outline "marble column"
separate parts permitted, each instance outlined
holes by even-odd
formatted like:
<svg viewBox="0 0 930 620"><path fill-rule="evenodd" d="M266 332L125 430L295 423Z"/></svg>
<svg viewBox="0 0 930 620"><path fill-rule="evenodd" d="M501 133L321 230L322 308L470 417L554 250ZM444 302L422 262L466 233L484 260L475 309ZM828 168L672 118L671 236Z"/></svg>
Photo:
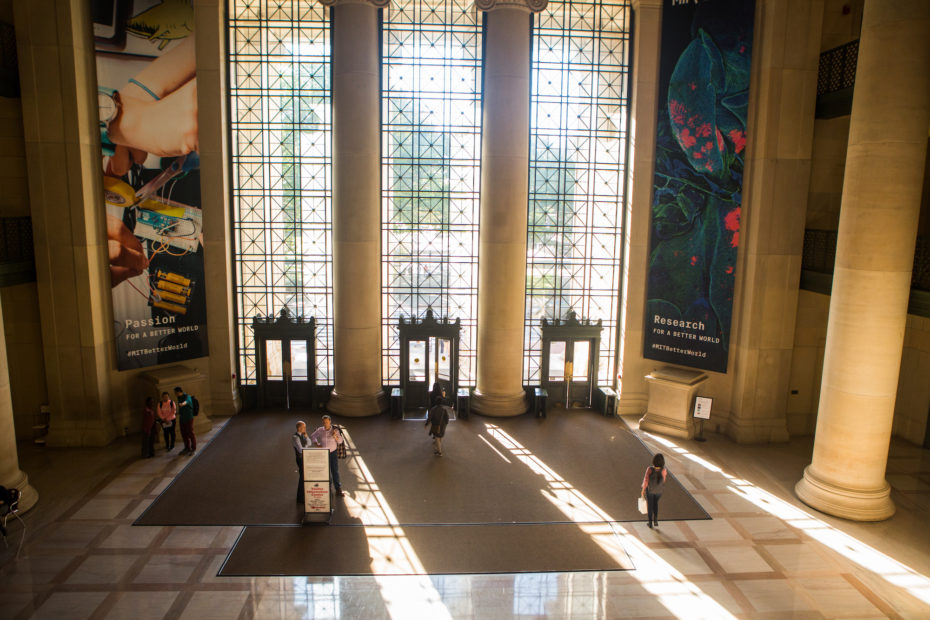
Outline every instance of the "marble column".
<svg viewBox="0 0 930 620"><path fill-rule="evenodd" d="M864 11L841 208L834 278L830 307L820 401L812 461L796 486L797 496L808 505L829 514L853 520L872 521L888 518L895 512L885 474L902 350L930 121L930 4L923 0L866 0Z"/></svg>
<svg viewBox="0 0 930 620"><path fill-rule="evenodd" d="M645 295L654 168L662 8L663 0L633 0L634 19L633 86L630 114L633 120L631 131L633 161L628 173L628 193L624 215L624 273L621 300L623 307L620 330L618 414L643 414L647 412L648 392L646 376L656 367L656 363L643 357Z"/></svg>
<svg viewBox="0 0 930 620"><path fill-rule="evenodd" d="M477 383L471 406L478 413L489 416L517 416L527 411L522 381L526 268L529 116L530 84L530 37L531 13L545 8L546 1L521 1L477 0L476 8L488 12L485 39L483 111L481 167L477 341Z"/></svg>
<svg viewBox="0 0 930 620"><path fill-rule="evenodd" d="M387 407L381 383L381 244L380 93L378 8L388 4L388 0L320 0L332 10L333 206L334 342L335 384L328 407L332 413L348 416L375 415Z"/></svg>
<svg viewBox="0 0 930 620"><path fill-rule="evenodd" d="M32 507L38 501L38 492L28 483L28 476L19 469L12 400L9 377L5 334L3 328L2 308L0 308L0 484L8 489L17 488L21 491L20 511L25 511Z"/></svg>

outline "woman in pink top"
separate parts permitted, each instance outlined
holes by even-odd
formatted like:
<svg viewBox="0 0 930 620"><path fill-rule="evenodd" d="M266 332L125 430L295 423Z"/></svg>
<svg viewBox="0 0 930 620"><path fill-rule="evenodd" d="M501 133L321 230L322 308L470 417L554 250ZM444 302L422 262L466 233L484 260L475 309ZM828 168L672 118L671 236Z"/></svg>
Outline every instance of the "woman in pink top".
<svg viewBox="0 0 930 620"><path fill-rule="evenodd" d="M663 491L668 472L665 466L665 460L663 454L659 453L655 455L651 466L647 468L642 485L642 494L645 498L647 502L647 524L650 528L658 527L658 503Z"/></svg>
<svg viewBox="0 0 930 620"><path fill-rule="evenodd" d="M157 410L157 416L163 428L166 450L171 451L174 447L176 436L176 429L177 406L175 402L171 400L168 392L163 392Z"/></svg>

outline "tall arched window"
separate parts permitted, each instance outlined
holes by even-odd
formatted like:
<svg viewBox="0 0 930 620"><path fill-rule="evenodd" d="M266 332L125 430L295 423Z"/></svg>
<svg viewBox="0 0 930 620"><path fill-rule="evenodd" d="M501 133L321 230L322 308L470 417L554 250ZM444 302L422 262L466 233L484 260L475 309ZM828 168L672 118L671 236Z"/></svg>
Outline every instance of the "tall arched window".
<svg viewBox="0 0 930 620"><path fill-rule="evenodd" d="M383 218L383 382L397 384L399 355L397 327L399 316L422 318L429 307L439 316L462 320L459 362L459 380L463 385L475 384L475 320L477 313L478 207L480 142L481 20L472 0L394 0L383 12Z"/></svg>
<svg viewBox="0 0 930 620"><path fill-rule="evenodd" d="M254 385L256 376L251 320L255 315L277 315L286 305L292 315L315 316L319 327L316 345L316 377L319 383L331 383L332 354L331 139L330 39L329 12L317 0L234 0L229 3L229 66L232 203L235 262L235 294L241 382Z"/></svg>
<svg viewBox="0 0 930 620"><path fill-rule="evenodd" d="M535 17L532 54L526 324L524 382L539 384L541 319L563 318L570 309L585 319L603 320L598 383L610 386L614 374L622 255L622 208L625 193L630 35L631 10L628 1L609 0L584 2L550 0L544 10Z"/></svg>

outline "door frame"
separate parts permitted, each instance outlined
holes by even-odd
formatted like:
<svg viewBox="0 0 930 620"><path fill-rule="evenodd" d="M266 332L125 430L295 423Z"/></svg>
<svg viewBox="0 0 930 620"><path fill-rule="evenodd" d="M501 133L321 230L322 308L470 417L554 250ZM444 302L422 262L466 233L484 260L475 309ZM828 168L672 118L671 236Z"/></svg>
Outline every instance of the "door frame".
<svg viewBox="0 0 930 620"><path fill-rule="evenodd" d="M307 345L307 378L306 383L309 394L309 405L311 409L316 409L316 368L315 343L316 331L315 318L293 317L285 306L276 317L252 317L257 383L257 402L259 407L266 407L269 382L267 377L266 344L268 340L280 340L282 344L283 381L285 388L285 407L291 409L292 375L292 366L290 356L290 342L295 341L305 341ZM304 403L298 403L301 407Z"/></svg>
<svg viewBox="0 0 930 620"><path fill-rule="evenodd" d="M571 361L574 353L574 342L582 340L590 341L588 364L588 386L586 390L586 399L588 408L593 405L593 398L598 379L599 349L602 327L602 321L579 320L575 312L571 310L566 314L566 319L555 319L551 321L545 318L542 319L542 341L541 386L548 391L550 385L555 382L549 382L549 368L550 348L552 341L566 341L566 362ZM566 397L570 402L573 390L571 382L565 380ZM546 406L553 403L553 399L549 398Z"/></svg>
<svg viewBox="0 0 930 620"><path fill-rule="evenodd" d="M430 351L429 338L445 339L451 342L450 379L452 389L448 391L447 398L454 399L458 386L459 361L461 322L458 318L451 322L447 316L437 320L431 308L427 308L425 317L420 321L415 318L407 319L403 316L399 318L398 325L400 352L400 386L403 390L405 406L408 401L409 385L409 342L414 341L426 341L426 370L427 384L430 376L430 364L434 361L435 351ZM432 386L428 384L426 388L427 394L431 390Z"/></svg>

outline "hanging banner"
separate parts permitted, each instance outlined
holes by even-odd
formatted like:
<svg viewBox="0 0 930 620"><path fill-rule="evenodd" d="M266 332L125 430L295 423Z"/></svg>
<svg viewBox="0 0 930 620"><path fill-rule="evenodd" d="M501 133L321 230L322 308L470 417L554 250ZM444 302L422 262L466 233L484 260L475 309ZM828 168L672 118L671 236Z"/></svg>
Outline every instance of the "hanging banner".
<svg viewBox="0 0 930 620"><path fill-rule="evenodd" d="M97 95L104 195L100 205L106 212L110 278L118 368L124 370L208 356L198 144L196 66L194 44L192 0L91 0L98 84Z"/></svg>
<svg viewBox="0 0 930 620"><path fill-rule="evenodd" d="M755 0L665 0L663 7L656 150L644 334L644 357L715 372L726 372L731 325L742 194Z"/></svg>

